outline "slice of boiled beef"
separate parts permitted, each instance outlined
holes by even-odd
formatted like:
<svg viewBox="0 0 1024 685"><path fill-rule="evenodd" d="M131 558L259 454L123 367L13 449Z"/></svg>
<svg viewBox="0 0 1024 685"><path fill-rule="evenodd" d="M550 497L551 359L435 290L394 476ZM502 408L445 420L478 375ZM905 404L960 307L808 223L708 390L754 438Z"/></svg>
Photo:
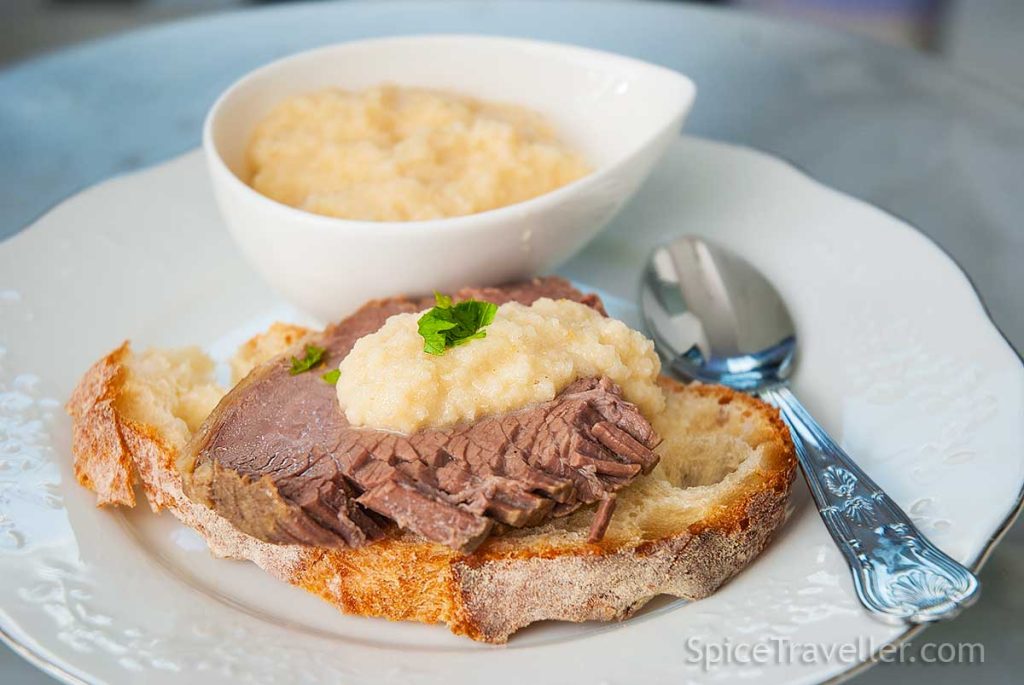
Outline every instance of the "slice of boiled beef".
<svg viewBox="0 0 1024 685"><path fill-rule="evenodd" d="M179 464L187 496L219 512L242 531L271 543L355 548L382 537L392 524L454 549L470 551L489 534L495 521L513 527L533 526L593 502L602 502L591 530L591 540L600 539L612 514L614 492L655 467L657 437L649 423L606 377L577 380L549 402L441 430L425 430L409 435L349 426L338 404L334 387L321 380L319 370L292 376L287 354L259 366L225 396L183 452ZM306 342L326 348L324 369L337 366L358 339L377 330L391 314L420 311L432 306L432 299L393 298L369 303L354 314ZM498 303L516 301L528 304L541 297L574 299L604 312L598 297L580 293L563 279L543 278L499 288L467 288L455 294L456 300L476 298Z"/></svg>

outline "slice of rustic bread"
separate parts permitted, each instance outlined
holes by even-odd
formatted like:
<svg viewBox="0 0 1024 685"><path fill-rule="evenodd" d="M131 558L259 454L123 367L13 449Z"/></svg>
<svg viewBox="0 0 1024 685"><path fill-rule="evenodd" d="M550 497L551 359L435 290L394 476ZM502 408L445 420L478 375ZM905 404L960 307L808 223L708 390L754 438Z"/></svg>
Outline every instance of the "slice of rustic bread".
<svg viewBox="0 0 1024 685"><path fill-rule="evenodd" d="M75 470L80 483L96 492L100 505L135 505L133 482L138 479L153 510L166 509L204 536L215 555L251 560L280 579L311 591L348 613L430 623L445 622L454 633L489 642L503 642L520 627L545 619L577 621L623 619L660 593L694 600L708 595L757 556L781 522L796 466L792 443L775 410L757 400L721 387L663 381L671 411L653 421L663 439L658 468L619 494L616 512L602 542L587 543L592 507L536 528L503 530L467 556L403 533L354 551L271 545L243 534L212 511L185 498L174 466L176 454L225 392L213 380L213 362L197 350L152 350L136 355L126 343L92 366L67 404L73 418ZM242 346L231 365L236 380L257 364L290 348L308 332L300 327L278 324Z"/></svg>

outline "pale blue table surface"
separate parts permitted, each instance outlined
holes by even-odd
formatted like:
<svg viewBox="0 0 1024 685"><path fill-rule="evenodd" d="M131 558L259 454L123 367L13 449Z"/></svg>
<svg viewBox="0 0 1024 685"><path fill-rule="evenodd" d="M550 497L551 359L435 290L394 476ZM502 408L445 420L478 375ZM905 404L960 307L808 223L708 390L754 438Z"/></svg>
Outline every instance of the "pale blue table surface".
<svg viewBox="0 0 1024 685"><path fill-rule="evenodd" d="M288 5L179 22L65 50L0 71L0 239L18 231L62 199L105 178L159 162L199 145L201 118L218 93L241 74L280 55L336 41L393 34L467 32L521 36L569 42L623 53L675 68L691 76L700 88L697 103L686 129L689 133L748 145L785 157L818 179L905 218L945 248L969 274L999 327L1018 350L1024 347L1024 104L1014 93L1001 93L954 73L927 57L823 30L784 24L743 13L667 3L617 2L356 2ZM985 666L884 666L857 677L859 683L1016 683L1024 669L1024 634L1019 617L1024 601L1015 587L1024 574L1024 547L1018 527L997 551L981 576L986 586L981 603L954 623L929 630L920 640L981 640L988 646ZM0 683L50 682L0 646Z"/></svg>

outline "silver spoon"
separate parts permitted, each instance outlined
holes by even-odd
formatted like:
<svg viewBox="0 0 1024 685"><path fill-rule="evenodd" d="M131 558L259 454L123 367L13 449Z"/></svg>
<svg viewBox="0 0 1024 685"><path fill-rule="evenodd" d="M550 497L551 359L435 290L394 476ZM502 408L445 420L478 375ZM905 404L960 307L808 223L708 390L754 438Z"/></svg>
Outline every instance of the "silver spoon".
<svg viewBox="0 0 1024 685"><path fill-rule="evenodd" d="M785 304L772 285L745 260L703 239L687 236L655 249L648 263L641 289L641 312L661 355L668 360L671 371L685 379L720 384L755 394L778 408L793 436L799 461L823 522L849 565L859 599L872 614L892 622L929 622L953 617L977 598L980 583L970 571L937 548L916 528L905 513L851 459L801 405L787 384L797 346L796 331Z"/></svg>

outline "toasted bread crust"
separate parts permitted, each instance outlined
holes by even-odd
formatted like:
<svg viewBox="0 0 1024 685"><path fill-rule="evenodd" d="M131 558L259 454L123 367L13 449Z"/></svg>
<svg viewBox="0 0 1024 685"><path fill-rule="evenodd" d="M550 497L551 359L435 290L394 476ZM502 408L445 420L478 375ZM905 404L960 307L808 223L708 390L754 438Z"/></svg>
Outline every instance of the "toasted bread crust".
<svg viewBox="0 0 1024 685"><path fill-rule="evenodd" d="M177 449L155 427L133 421L122 406L130 349L127 342L96 363L82 379L66 407L74 423L73 444L76 476L81 484L97 493L98 504L135 506L132 479L136 474L154 511L165 508L203 536L216 556L249 559L276 577L318 595L346 613L428 623L445 622L452 632L486 642L505 642L517 629L538 620L618 620L628 617L659 593L695 600L707 596L758 555L782 521L796 462L790 435L774 409L753 398L716 386L685 386L665 380L667 392L696 393L724 404L736 403L745 416L755 417L767 426L770 438L760 444L763 456L757 467L715 505L712 513L675 534L630 545L606 539L598 543L551 544L542 536L505 540L497 535L468 556L404 533L356 550L331 550L268 544L241 533L212 511L185 498L175 463Z"/></svg>
<svg viewBox="0 0 1024 685"><path fill-rule="evenodd" d="M131 352L127 341L93 366L76 387L66 407L73 420L73 447L75 454L102 455L85 459L75 458L74 469L76 478L80 484L96 493L98 506L121 505L133 507L136 501L132 484L133 458L126 448L118 430L118 415L114 403L123 384L124 369L123 364L124 357Z"/></svg>

